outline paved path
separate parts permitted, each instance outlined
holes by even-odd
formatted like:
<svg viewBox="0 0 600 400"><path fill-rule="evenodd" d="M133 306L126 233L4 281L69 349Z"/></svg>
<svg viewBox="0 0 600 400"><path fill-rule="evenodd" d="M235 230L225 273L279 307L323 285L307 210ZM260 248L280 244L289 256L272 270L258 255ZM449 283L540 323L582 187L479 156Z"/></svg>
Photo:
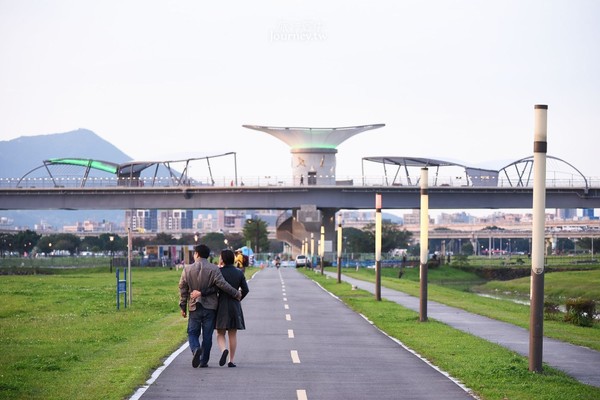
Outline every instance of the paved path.
<svg viewBox="0 0 600 400"><path fill-rule="evenodd" d="M220 353L215 339L208 368L192 369L190 349L185 345L168 360L168 365L155 373L150 384L136 393L132 398L145 400L160 399L216 399L221 398L250 400L285 399L308 400L395 399L474 399L465 388L384 334L363 318L293 268L268 268L257 273L249 283L250 292L243 304L247 330L238 332L237 368L218 367ZM185 336L185 324L182 320L182 336Z"/></svg>
<svg viewBox="0 0 600 400"><path fill-rule="evenodd" d="M529 358L529 331L523 328L467 312L461 309L451 307L428 300L427 307L427 314L428 318L437 320L460 330L485 339L514 351ZM544 337L543 344L543 363L562 371L583 383L600 387L600 352L584 347L575 345ZM419 298L397 291L382 287L381 292L381 297L394 302L419 313ZM355 279L342 275L342 280L375 294L375 284ZM337 273L324 272L328 275L337 279Z"/></svg>

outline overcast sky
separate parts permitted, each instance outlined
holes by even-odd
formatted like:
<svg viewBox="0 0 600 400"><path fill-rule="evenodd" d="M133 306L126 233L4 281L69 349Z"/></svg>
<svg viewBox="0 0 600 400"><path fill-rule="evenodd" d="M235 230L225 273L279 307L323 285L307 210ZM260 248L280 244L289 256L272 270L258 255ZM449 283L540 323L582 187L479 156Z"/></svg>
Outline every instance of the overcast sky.
<svg viewBox="0 0 600 400"><path fill-rule="evenodd" d="M600 109L600 0L428 1L258 1L244 2L88 0L0 0L0 140L86 128L92 130L136 160L183 158L237 152L239 175L291 174L291 157L288 145L265 133L242 128L243 124L273 126L336 127L382 123L387 126L355 136L338 146L337 177L360 175L362 156L416 156L455 160L468 165L501 167L510 162L533 154L533 105L548 104L548 154L571 162L589 177L600 177Z"/></svg>

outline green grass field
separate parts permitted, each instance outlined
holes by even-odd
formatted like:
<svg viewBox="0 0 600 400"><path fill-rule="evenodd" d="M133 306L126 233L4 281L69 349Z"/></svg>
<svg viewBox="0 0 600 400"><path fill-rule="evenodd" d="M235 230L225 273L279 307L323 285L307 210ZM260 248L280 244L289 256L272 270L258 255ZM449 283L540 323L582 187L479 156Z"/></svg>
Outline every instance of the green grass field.
<svg viewBox="0 0 600 400"><path fill-rule="evenodd" d="M0 399L123 399L131 395L169 355L186 341L186 321L179 316L177 283L180 273L166 268L133 268L133 307L116 310L115 273L109 273L107 267L53 270L51 275L2 275L0 281ZM349 285L341 285L307 271L309 275L378 325L382 329L425 356L432 362L461 380L485 399L600 399L600 390L579 383L561 373L548 368L540 375L528 373L526 360L513 353L435 322L419 323L417 314L390 302L375 302L372 295L361 291L351 291ZM461 308L476 307L499 319L528 320L527 308L513 303L483 298L467 292L432 284L429 291L431 300L454 302ZM447 271L442 268L430 274L431 281L451 283L459 287L482 282L464 271ZM384 285L418 293L418 274L409 270L400 280L391 269L383 279ZM565 335L598 344L598 328L582 328L558 322ZM372 270L361 270L356 276L362 279L372 279ZM258 269L248 269L246 273L249 278ZM589 337L577 331L592 332Z"/></svg>
<svg viewBox="0 0 600 400"><path fill-rule="evenodd" d="M122 399L132 395L136 388L144 384L154 370L162 364L164 359L187 340L186 329L187 321L179 315L177 283L181 272L160 268L132 269L133 306L125 309L121 300L121 310L116 310L116 277L107 268L59 271L53 275L0 275L0 399ZM250 277L257 269L248 269L245 273Z"/></svg>

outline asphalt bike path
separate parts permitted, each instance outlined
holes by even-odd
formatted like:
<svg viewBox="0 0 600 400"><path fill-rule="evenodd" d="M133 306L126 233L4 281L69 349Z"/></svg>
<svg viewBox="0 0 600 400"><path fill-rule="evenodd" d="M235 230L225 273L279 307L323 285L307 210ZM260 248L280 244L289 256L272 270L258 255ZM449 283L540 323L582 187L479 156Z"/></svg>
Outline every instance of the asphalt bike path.
<svg viewBox="0 0 600 400"><path fill-rule="evenodd" d="M168 359L164 366L155 372L147 384L133 395L131 400L242 398L246 400L285 399L307 400L394 399L474 399L468 389L389 337L311 280L292 268L266 268L256 274L249 282L250 292L242 303L247 330L238 332L238 346L235 358L236 368L218 367L220 352L214 339L208 368L191 368L191 351L186 343ZM185 335L185 324L181 333Z"/></svg>
<svg viewBox="0 0 600 400"><path fill-rule="evenodd" d="M427 315L429 319L434 319L457 329L500 345L525 357L529 357L529 330L507 323L467 312L461 309L448 306L428 300L427 305ZM545 337L544 336L542 362L547 365L562 371L583 383L594 386L600 387L600 352L586 347L576 345ZM420 305L420 299L402 292L386 288L381 286L381 297L415 311L419 313ZM374 293L376 284L352 278L342 274L342 280L361 289ZM337 279L337 273L325 271L326 275Z"/></svg>

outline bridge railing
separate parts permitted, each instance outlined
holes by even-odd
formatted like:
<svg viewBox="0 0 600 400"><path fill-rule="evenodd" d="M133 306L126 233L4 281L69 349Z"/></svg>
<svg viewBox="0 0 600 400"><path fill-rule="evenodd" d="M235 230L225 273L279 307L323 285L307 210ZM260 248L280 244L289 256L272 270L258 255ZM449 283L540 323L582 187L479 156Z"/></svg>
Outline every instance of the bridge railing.
<svg viewBox="0 0 600 400"><path fill-rule="evenodd" d="M215 177L202 177L179 182L170 177L131 178L121 179L114 177L80 177L76 176L58 177L0 178L0 188L99 188L122 187L176 187L180 186L199 187L230 187L235 186L268 187L280 187L301 186L297 177L287 175L249 176L230 177L229 176ZM319 181L335 181L338 186L374 186L419 187L420 183L416 181L399 180L394 181L385 176L355 176L339 175L335 177L329 176L317 176L315 185L319 186ZM587 182L582 178L574 177L570 179L547 179L546 186L557 188L573 188L600 187L600 177L587 178ZM429 180L429 187L466 187L473 186L463 179L449 176L438 176ZM505 179L499 179L496 185L489 185L489 187L515 187L515 183ZM307 182L303 182L304 185L309 186Z"/></svg>

